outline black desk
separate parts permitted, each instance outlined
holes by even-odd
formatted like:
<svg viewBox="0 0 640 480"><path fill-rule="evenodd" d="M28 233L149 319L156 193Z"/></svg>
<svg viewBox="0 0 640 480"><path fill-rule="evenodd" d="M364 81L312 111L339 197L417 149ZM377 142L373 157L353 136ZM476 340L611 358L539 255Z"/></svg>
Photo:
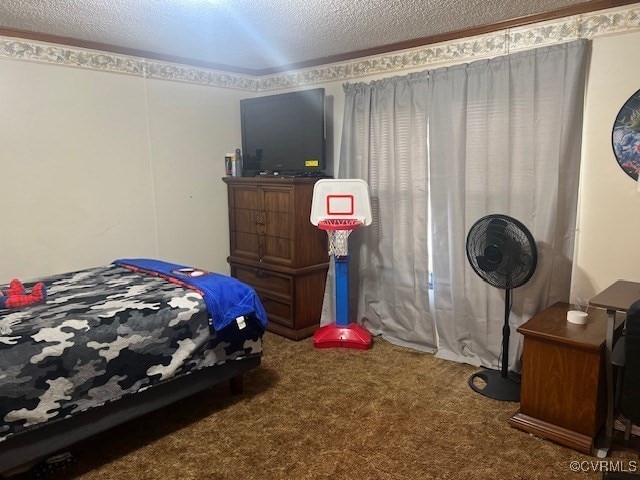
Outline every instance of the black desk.
<svg viewBox="0 0 640 480"><path fill-rule="evenodd" d="M606 457L613 442L614 416L614 402L613 371L611 361L611 354L613 346L613 340L615 329L615 316L617 312L626 312L631 305L636 301L640 299L640 283L622 280L618 280L606 289L591 299L589 305L607 310L608 320L605 352L606 362L607 386L607 411L605 437L600 445L596 445L596 453L598 457L602 458Z"/></svg>

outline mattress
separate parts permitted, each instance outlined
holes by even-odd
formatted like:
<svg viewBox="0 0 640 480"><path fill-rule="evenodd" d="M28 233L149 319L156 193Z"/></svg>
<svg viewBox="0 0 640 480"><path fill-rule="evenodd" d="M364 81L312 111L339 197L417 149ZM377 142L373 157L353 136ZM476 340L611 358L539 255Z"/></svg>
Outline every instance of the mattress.
<svg viewBox="0 0 640 480"><path fill-rule="evenodd" d="M39 279L46 284L48 296L46 303L16 310L4 311L0 319L0 443L12 436L111 402L207 367L262 354L263 319L248 312L218 331L214 327L202 295L188 286L143 272L113 264Z"/></svg>

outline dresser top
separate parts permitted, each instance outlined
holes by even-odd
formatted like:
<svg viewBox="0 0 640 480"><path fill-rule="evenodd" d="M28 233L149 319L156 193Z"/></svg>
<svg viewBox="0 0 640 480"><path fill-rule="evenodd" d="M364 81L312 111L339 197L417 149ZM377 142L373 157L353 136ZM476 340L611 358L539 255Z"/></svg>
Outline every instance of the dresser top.
<svg viewBox="0 0 640 480"><path fill-rule="evenodd" d="M305 184L313 184L322 178L327 178L325 177L302 177L280 176L255 176L253 177L222 177L223 181L228 184L247 184L278 185Z"/></svg>

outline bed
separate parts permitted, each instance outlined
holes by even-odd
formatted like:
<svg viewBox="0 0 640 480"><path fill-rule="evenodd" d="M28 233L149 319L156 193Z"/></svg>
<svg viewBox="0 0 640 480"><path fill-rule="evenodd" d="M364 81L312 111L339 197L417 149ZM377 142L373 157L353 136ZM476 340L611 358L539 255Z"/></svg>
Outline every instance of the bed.
<svg viewBox="0 0 640 480"><path fill-rule="evenodd" d="M97 433L166 405L220 382L230 381L233 394L242 389L242 374L260 365L266 313L252 288L230 277L150 259L122 259L108 265L43 278L47 292L46 302L17 309L0 311L0 472L53 453Z"/></svg>

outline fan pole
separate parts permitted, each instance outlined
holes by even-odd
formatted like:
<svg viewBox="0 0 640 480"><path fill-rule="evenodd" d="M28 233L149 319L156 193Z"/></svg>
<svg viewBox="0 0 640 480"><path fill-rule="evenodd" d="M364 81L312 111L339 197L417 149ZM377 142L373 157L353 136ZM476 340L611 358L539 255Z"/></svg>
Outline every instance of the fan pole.
<svg viewBox="0 0 640 480"><path fill-rule="evenodd" d="M502 347L502 351L501 374L502 378L508 378L509 349L510 329L509 321L511 304L511 289L506 289L505 294L505 307L503 333Z"/></svg>
<svg viewBox="0 0 640 480"><path fill-rule="evenodd" d="M511 289L505 289L505 311L503 331L501 368L500 371L488 369L472 374L468 381L470 387L475 391L491 398L504 401L512 401L516 402L520 401L520 382L518 376L514 374L510 377L508 369L509 365L509 344L510 330L509 321L511 306ZM484 387L474 384L477 377L485 383Z"/></svg>

